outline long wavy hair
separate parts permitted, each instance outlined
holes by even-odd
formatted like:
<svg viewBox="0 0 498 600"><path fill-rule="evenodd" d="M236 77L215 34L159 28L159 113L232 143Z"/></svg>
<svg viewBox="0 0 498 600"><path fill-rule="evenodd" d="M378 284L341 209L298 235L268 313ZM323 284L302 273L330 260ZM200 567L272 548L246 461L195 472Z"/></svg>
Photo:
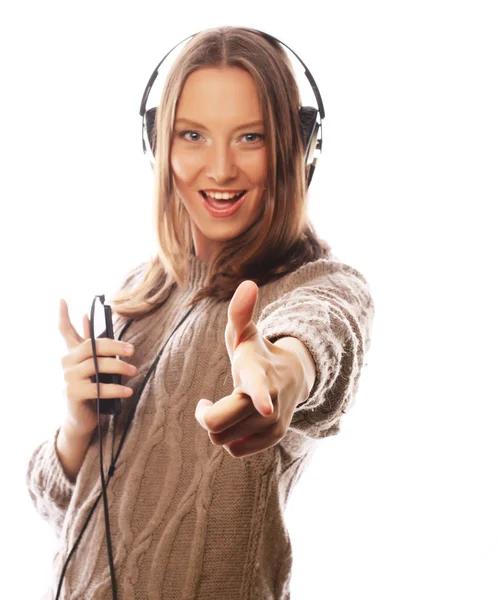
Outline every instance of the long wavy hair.
<svg viewBox="0 0 498 600"><path fill-rule="evenodd" d="M238 286L244 279L251 279L259 285L275 280L307 263L331 255L329 244L318 237L307 215L306 173L298 110L301 105L299 90L291 62L280 44L264 34L249 28L224 26L205 30L197 34L185 45L168 73L155 118L155 152L153 214L153 228L157 252L142 268L140 276L131 288L126 284L110 301L114 311L126 318L141 318L158 309L167 299L174 286L186 287L191 254L195 254L190 218L175 184L170 158L177 104L188 75L203 67L235 67L243 69L251 75L257 87L262 109L268 160L267 182L262 200L264 207L259 219L240 235L225 243L221 251L210 261L206 283L191 300L191 305L206 297L230 299Z"/></svg>

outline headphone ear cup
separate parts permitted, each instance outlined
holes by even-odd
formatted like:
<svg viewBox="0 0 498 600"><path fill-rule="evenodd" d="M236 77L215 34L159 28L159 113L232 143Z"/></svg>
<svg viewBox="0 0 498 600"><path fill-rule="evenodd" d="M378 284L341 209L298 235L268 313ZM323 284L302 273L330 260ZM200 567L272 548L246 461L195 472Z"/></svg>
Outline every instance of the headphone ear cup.
<svg viewBox="0 0 498 600"><path fill-rule="evenodd" d="M152 150L153 154L155 154L156 146L156 136L155 121L157 106L146 111L144 116L145 118L146 130L149 143L150 147Z"/></svg>
<svg viewBox="0 0 498 600"><path fill-rule="evenodd" d="M308 106L303 106L299 108L299 117L301 129L301 133L304 149L305 166L311 162L310 158L312 158L316 147L319 125L317 121L318 111L316 108Z"/></svg>

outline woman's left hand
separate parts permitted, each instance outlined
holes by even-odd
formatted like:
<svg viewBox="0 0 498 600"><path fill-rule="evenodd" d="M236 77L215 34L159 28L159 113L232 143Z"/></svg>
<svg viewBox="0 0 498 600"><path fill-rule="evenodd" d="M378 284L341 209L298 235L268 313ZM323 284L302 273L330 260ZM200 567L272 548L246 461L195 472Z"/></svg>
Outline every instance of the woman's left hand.
<svg viewBox="0 0 498 600"><path fill-rule="evenodd" d="M260 452L276 444L285 436L297 405L307 398L308 392L303 364L297 354L271 343L260 334L253 320L254 309L258 296L257 283L247 280L240 284L233 296L228 309L228 321L225 332L225 342L232 366L232 375L235 388L231 394L214 403L206 399L200 400L196 408L196 418L207 431L212 443L223 446L233 457L246 457ZM270 412L270 401L273 405L273 412Z"/></svg>

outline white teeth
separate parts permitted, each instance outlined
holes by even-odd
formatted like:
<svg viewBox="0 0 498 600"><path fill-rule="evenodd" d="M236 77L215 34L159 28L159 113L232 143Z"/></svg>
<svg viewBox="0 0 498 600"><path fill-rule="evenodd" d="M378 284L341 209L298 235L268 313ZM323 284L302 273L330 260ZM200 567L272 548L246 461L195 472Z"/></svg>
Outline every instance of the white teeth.
<svg viewBox="0 0 498 600"><path fill-rule="evenodd" d="M219 200L226 200L234 198L236 196L241 193L241 192L229 194L230 193L209 192L204 192L206 195L212 198Z"/></svg>

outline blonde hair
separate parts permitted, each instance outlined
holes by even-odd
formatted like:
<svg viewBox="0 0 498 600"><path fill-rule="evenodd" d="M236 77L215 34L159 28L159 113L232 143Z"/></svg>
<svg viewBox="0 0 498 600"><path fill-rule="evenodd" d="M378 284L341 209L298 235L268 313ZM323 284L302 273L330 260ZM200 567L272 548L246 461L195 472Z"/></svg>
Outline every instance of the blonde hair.
<svg viewBox="0 0 498 600"><path fill-rule="evenodd" d="M156 113L154 146L155 150L153 224L158 253L145 265L145 270L131 290L125 286L110 300L114 311L126 318L140 318L152 312L164 303L174 286L186 287L190 257L194 252L190 219L176 187L170 163L170 156L177 103L188 75L203 67L235 67L243 69L251 75L258 90L262 109L268 160L268 177L262 201L265 206L260 218L241 235L225 243L223 249L210 261L206 285L193 297L190 306L207 297L229 300L242 280L250 279L261 285L279 278L308 262L330 256L330 247L325 241L318 238L307 216L306 176L298 110L301 104L300 94L290 60L280 44L271 38L250 28L228 26L204 30L197 34L187 43L170 69Z"/></svg>

